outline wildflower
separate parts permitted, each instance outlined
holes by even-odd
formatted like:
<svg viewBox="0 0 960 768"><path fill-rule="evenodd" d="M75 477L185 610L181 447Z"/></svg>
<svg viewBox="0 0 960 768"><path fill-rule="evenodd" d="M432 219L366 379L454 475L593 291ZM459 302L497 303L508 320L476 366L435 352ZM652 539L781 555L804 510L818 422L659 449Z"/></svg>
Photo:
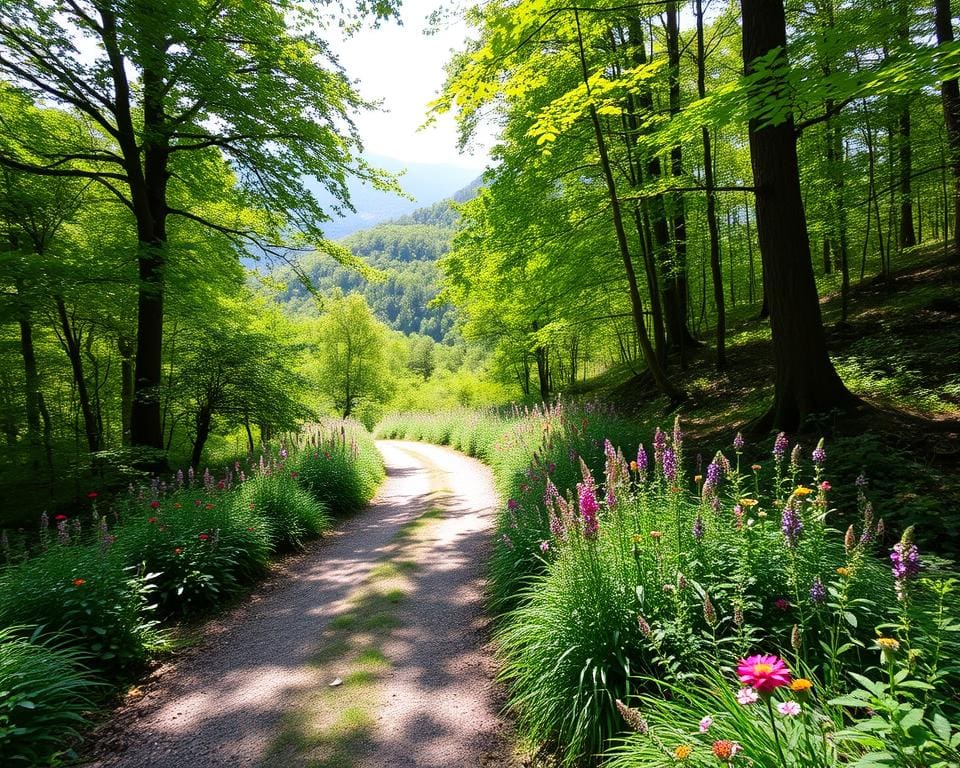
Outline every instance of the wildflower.
<svg viewBox="0 0 960 768"><path fill-rule="evenodd" d="M799 651L802 646L802 636L798 624L794 624L791 633L791 646L795 651Z"/></svg>
<svg viewBox="0 0 960 768"><path fill-rule="evenodd" d="M807 693L812 689L813 685L812 681L806 678L797 678L790 683L790 690L794 692L803 694Z"/></svg>
<svg viewBox="0 0 960 768"><path fill-rule="evenodd" d="M739 504L743 506L750 507L757 505L759 503L758 500L750 498L743 498L739 500Z"/></svg>
<svg viewBox="0 0 960 768"><path fill-rule="evenodd" d="M865 488L868 484L868 481L864 474L861 473L855 480L855 486L859 489Z"/></svg>
<svg viewBox="0 0 960 768"><path fill-rule="evenodd" d="M791 452L790 461L790 466L792 470L796 470L799 466L801 454L801 447L799 444L795 444Z"/></svg>
<svg viewBox="0 0 960 768"><path fill-rule="evenodd" d="M682 449L683 433L681 430L679 416L677 416L674 423L672 437L673 449L678 452Z"/></svg>
<svg viewBox="0 0 960 768"><path fill-rule="evenodd" d="M633 459L630 463L630 468L632 472L636 472L638 468L638 463L634 460Z"/></svg>
<svg viewBox="0 0 960 768"><path fill-rule="evenodd" d="M677 587L680 591L684 591L688 585L688 581L683 573L678 573L677 582Z"/></svg>
<svg viewBox="0 0 960 768"><path fill-rule="evenodd" d="M677 589L671 584L664 584L662 587L663 592L666 594L673 594Z"/></svg>
<svg viewBox="0 0 960 768"><path fill-rule="evenodd" d="M738 665L737 670L740 682L753 688L759 693L767 694L779 687L788 685L790 680L790 673L784 661L775 655L754 655L741 660Z"/></svg>
<svg viewBox="0 0 960 768"><path fill-rule="evenodd" d="M755 472L761 471L762 467L762 466L758 464L753 464L752 466L751 464L751 469Z"/></svg>
<svg viewBox="0 0 960 768"><path fill-rule="evenodd" d="M844 539L844 545L846 553L850 554L856 546L856 538L854 528L855 527L851 524L846 531Z"/></svg>
<svg viewBox="0 0 960 768"><path fill-rule="evenodd" d="M741 749L741 747L737 742L724 739L715 741L711 748L713 755L720 761L728 762L732 760Z"/></svg>
<svg viewBox="0 0 960 768"><path fill-rule="evenodd" d="M715 488L719 483L723 473L721 465L715 460L708 465L706 472L706 476L705 487Z"/></svg>
<svg viewBox="0 0 960 768"><path fill-rule="evenodd" d="M637 470L640 482L645 482L648 465L648 457L642 444L638 447L638 451L636 461L636 470Z"/></svg>
<svg viewBox="0 0 960 768"><path fill-rule="evenodd" d="M255 529L254 527L248 527L247 530L248 532L252 532L256 530Z"/></svg>
<svg viewBox="0 0 960 768"><path fill-rule="evenodd" d="M702 517L698 515L693 525L692 532L694 539L698 542L702 541L705 532L704 523Z"/></svg>
<svg viewBox="0 0 960 768"><path fill-rule="evenodd" d="M173 549L174 554L178 555L182 553L182 548L178 547L177 547Z"/></svg>
<svg viewBox="0 0 960 768"><path fill-rule="evenodd" d="M897 599L903 602L906 598L906 582L919 574L921 565L918 547L912 542L913 527L911 526L904 531L900 541L893 548L890 555L891 565Z"/></svg>
<svg viewBox="0 0 960 768"><path fill-rule="evenodd" d="M652 629L648 622L643 615L638 615L638 625L642 635L647 638L651 637L653 633Z"/></svg>
<svg viewBox="0 0 960 768"><path fill-rule="evenodd" d="M825 461L826 455L824 447L824 441L822 437L810 456L814 464L818 466L822 465Z"/></svg>
<svg viewBox="0 0 960 768"><path fill-rule="evenodd" d="M559 539L563 537L564 533L564 526L560 517L553 515L550 519L550 531L553 536Z"/></svg>
<svg viewBox="0 0 960 768"><path fill-rule="evenodd" d="M210 537L209 534L205 533L200 533L198 536L199 540L203 541L207 541Z"/></svg>
<svg viewBox="0 0 960 768"><path fill-rule="evenodd" d="M744 439L741 433L739 431L735 437L733 441L733 446L734 450L738 453L742 452L745 445Z"/></svg>
<svg viewBox="0 0 960 768"><path fill-rule="evenodd" d="M656 465L661 465L664 451L667 443L666 436L658 426L653 437L654 459Z"/></svg>
<svg viewBox="0 0 960 768"><path fill-rule="evenodd" d="M294 479L298 477L298 472L295 471L291 471L290 473L290 477Z"/></svg>
<svg viewBox="0 0 960 768"><path fill-rule="evenodd" d="M555 463L550 463L548 469L548 474L554 474L556 470L556 466Z"/></svg>
<svg viewBox="0 0 960 768"><path fill-rule="evenodd" d="M814 604L818 604L822 603L826 600L827 594L826 588L819 577L816 577L810 589L810 599Z"/></svg>
<svg viewBox="0 0 960 768"><path fill-rule="evenodd" d="M782 702L777 704L777 711L782 715L786 717L794 717L800 714L801 710L801 705L797 702L791 700L791 701Z"/></svg>
<svg viewBox="0 0 960 768"><path fill-rule="evenodd" d="M62 514L57 514L54 518L54 520L59 522L64 521L68 519L66 515Z"/></svg>
<svg viewBox="0 0 960 768"><path fill-rule="evenodd" d="M154 500L150 502L149 506L153 509L158 509L161 505L159 501L158 500Z"/></svg>
<svg viewBox="0 0 960 768"><path fill-rule="evenodd" d="M794 490L793 495L797 496L804 497L813 493L812 489L803 486L799 486Z"/></svg>
<svg viewBox="0 0 960 768"><path fill-rule="evenodd" d="M621 700L617 699L615 703L617 709L626 723L636 732L646 735L649 731L649 725L639 710L630 707L624 704Z"/></svg>
<svg viewBox="0 0 960 768"><path fill-rule="evenodd" d="M665 448L662 455L662 466L664 477L671 483L675 482L677 473L676 454L672 448Z"/></svg>
<svg viewBox="0 0 960 768"><path fill-rule="evenodd" d="M514 499L510 498L507 503L508 509L512 511L516 510L518 506L518 502Z"/></svg>
<svg viewBox="0 0 960 768"><path fill-rule="evenodd" d="M739 704L746 706L756 703L758 701L759 695L755 689L751 687L744 687L737 692L736 697Z"/></svg>
<svg viewBox="0 0 960 768"><path fill-rule="evenodd" d="M699 474L695 474L693 479L695 483L699 485L699 483L703 480L703 476Z"/></svg>
<svg viewBox="0 0 960 768"><path fill-rule="evenodd" d="M86 582L86 580L81 578L77 578L72 581L72 582L75 587L78 587L83 586Z"/></svg>
<svg viewBox="0 0 960 768"><path fill-rule="evenodd" d="M159 518L155 517L149 517L148 519L148 523L153 524L157 523Z"/></svg>
<svg viewBox="0 0 960 768"><path fill-rule="evenodd" d="M703 608L704 618L706 622L710 627L714 627L717 622L717 617L716 612L709 595L705 595L704 599Z"/></svg>
<svg viewBox="0 0 960 768"><path fill-rule="evenodd" d="M578 499L580 515L583 521L583 533L586 538L593 538L597 536L599 525L597 514L599 508L594 489L586 483L577 483Z"/></svg>
<svg viewBox="0 0 960 768"><path fill-rule="evenodd" d="M850 577L851 572L849 568L841 566L836 569L837 574L844 578Z"/></svg>
<svg viewBox="0 0 960 768"><path fill-rule="evenodd" d="M744 621L744 616L742 607L738 606L735 606L733 615L733 619L734 625L739 627L743 625Z"/></svg>
<svg viewBox="0 0 960 768"><path fill-rule="evenodd" d="M774 601L774 607L779 611L783 612L787 612L791 608L791 604L789 600L782 597L778 598Z"/></svg>
<svg viewBox="0 0 960 768"><path fill-rule="evenodd" d="M546 553L550 548L550 542L547 540L542 540L539 546L542 553Z"/></svg>
<svg viewBox="0 0 960 768"><path fill-rule="evenodd" d="M99 494L95 491L89 491L86 497L92 500L97 498Z"/></svg>
<svg viewBox="0 0 960 768"><path fill-rule="evenodd" d="M788 440L784 432L780 432L776 437L772 453L775 459L778 463L782 461L785 456L788 445Z"/></svg>
<svg viewBox="0 0 960 768"><path fill-rule="evenodd" d="M653 530L655 531L650 531L649 535L654 541L658 541L662 538L663 534L661 531Z"/></svg>
<svg viewBox="0 0 960 768"><path fill-rule="evenodd" d="M676 747L674 751L674 756L677 761L684 761L692 754L693 748L689 745L683 744Z"/></svg>
<svg viewBox="0 0 960 768"><path fill-rule="evenodd" d="M878 637L875 642L880 651L884 662L890 664L894 661L896 654L900 648L900 642L893 638L883 637Z"/></svg>
<svg viewBox="0 0 960 768"><path fill-rule="evenodd" d="M819 488L822 492L829 492L832 488L831 484L825 480L820 483Z"/></svg>
<svg viewBox="0 0 960 768"><path fill-rule="evenodd" d="M706 716L700 720L699 725L699 732L702 734L707 733L714 721L712 717Z"/></svg>
<svg viewBox="0 0 960 768"><path fill-rule="evenodd" d="M211 503L206 503L204 506L205 509L210 510L215 508L215 504Z"/></svg>
<svg viewBox="0 0 960 768"><path fill-rule="evenodd" d="M795 547L803 530L803 522L792 503L788 503L783 510L781 520L781 529L787 544L791 548Z"/></svg>
<svg viewBox="0 0 960 768"><path fill-rule="evenodd" d="M183 505L181 505L183 504L178 502L174 504L174 508L179 509L181 509Z"/></svg>

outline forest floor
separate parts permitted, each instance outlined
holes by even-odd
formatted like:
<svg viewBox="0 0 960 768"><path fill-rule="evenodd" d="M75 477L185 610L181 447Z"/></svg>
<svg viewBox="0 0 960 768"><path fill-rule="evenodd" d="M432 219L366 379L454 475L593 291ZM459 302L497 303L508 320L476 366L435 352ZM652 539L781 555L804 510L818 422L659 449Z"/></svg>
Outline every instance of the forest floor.
<svg viewBox="0 0 960 768"><path fill-rule="evenodd" d="M87 764L104 768L204 768L246 766L297 768L439 768L520 765L512 752L510 727L501 717L502 693L496 684L483 603L484 574L497 499L488 467L442 447L384 440L378 444L387 463L387 481L371 505L309 551L285 562L274 576L236 610L201 627L197 644L158 669L131 692L112 718L95 732Z"/></svg>

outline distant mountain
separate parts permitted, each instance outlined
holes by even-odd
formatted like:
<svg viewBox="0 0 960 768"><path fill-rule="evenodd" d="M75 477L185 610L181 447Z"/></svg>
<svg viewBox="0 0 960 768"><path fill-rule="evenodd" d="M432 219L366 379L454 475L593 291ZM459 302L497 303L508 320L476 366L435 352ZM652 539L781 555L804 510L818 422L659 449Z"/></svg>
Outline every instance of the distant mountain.
<svg viewBox="0 0 960 768"><path fill-rule="evenodd" d="M357 212L326 224L324 230L328 239L337 240L347 235L389 220L395 219L442 200L447 199L476 180L479 175L478 170L445 164L408 163L392 158L372 154L366 158L373 165L393 173L405 172L400 179L400 187L415 199L411 200L376 190L354 181L349 184L351 199ZM319 184L307 184L314 191L321 203L327 203L331 198Z"/></svg>
<svg viewBox="0 0 960 768"><path fill-rule="evenodd" d="M447 340L455 324L454 307L428 307L429 302L438 294L441 277L437 262L450 248L458 217L451 205L452 200L463 202L473 197L479 187L480 179L473 179L470 183L445 199L397 218L348 235L341 240L353 253L386 275L383 281L367 282L354 270L341 267L326 255L314 253L302 257L299 265L323 296L338 288L345 293L356 292L362 293L379 319L403 333L421 333L439 341ZM291 312L314 311L312 299L304 286L285 269L276 276L288 286L279 299Z"/></svg>

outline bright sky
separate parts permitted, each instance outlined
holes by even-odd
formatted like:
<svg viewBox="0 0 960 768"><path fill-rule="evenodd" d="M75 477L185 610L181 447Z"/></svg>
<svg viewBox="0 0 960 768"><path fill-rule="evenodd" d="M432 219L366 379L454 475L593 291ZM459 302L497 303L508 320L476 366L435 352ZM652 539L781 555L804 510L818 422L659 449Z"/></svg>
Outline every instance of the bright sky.
<svg viewBox="0 0 960 768"><path fill-rule="evenodd" d="M431 36L424 35L429 14L441 5L442 0L403 0L401 10L402 26L393 21L377 29L363 28L352 37L335 45L348 76L359 81L359 91L366 99L382 99L385 112L362 114L356 121L364 141L366 151L414 163L443 163L479 169L486 165L486 147L478 147L474 155L460 155L457 149L456 130L451 116L441 116L435 125L422 131L416 130L426 121L427 105L439 92L445 79L444 67L452 50L461 48L466 35L466 25L461 22Z"/></svg>

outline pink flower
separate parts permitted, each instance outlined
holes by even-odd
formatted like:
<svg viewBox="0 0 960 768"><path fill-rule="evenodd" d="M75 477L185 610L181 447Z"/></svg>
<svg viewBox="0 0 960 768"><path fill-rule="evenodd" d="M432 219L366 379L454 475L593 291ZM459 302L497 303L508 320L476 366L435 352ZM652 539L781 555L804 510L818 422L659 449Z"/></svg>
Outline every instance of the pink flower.
<svg viewBox="0 0 960 768"><path fill-rule="evenodd" d="M832 487L830 483L829 482L825 480L825 481L821 482L820 486L819 486L821 491L825 492L830 491Z"/></svg>
<svg viewBox="0 0 960 768"><path fill-rule="evenodd" d="M759 696L756 690L750 687L746 687L739 690L736 695L738 703L744 706L748 706L757 702Z"/></svg>
<svg viewBox="0 0 960 768"><path fill-rule="evenodd" d="M740 661L737 670L740 682L755 689L759 694L767 694L779 687L788 685L790 681L790 672L784 661L775 655L754 655Z"/></svg>
<svg viewBox="0 0 960 768"><path fill-rule="evenodd" d="M547 539L540 542L540 549L542 553L546 553L550 548L550 543Z"/></svg>
<svg viewBox="0 0 960 768"><path fill-rule="evenodd" d="M702 734L706 733L714 722L713 718L709 716L705 716L700 720L699 725L699 732Z"/></svg>
<svg viewBox="0 0 960 768"><path fill-rule="evenodd" d="M794 717L800 714L801 710L801 704L791 700L777 704L777 709L780 714L787 717Z"/></svg>

